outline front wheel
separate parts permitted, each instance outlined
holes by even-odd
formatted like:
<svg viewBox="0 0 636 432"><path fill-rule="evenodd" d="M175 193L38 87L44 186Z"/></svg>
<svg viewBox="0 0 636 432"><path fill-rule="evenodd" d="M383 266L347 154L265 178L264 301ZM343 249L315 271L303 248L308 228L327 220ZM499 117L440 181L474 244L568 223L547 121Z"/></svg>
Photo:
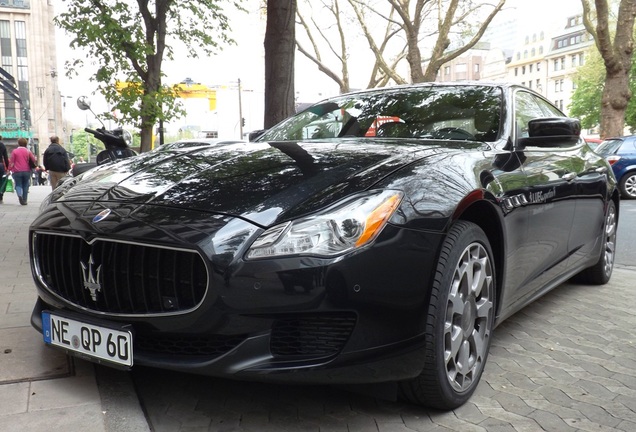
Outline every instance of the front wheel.
<svg viewBox="0 0 636 432"><path fill-rule="evenodd" d="M453 409L465 403L475 391L485 366L490 344L495 312L495 278L491 247L485 234L476 224L460 220L451 228L442 247L431 292L431 298L426 317L426 353L422 373L416 378L401 382L399 386L401 397L413 403L444 410Z"/></svg>

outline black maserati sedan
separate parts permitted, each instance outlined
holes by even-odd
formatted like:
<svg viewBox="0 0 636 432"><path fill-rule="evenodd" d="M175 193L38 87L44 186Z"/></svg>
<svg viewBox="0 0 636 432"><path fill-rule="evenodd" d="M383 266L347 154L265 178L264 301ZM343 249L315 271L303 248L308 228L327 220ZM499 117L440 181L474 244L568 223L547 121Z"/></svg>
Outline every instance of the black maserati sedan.
<svg viewBox="0 0 636 432"><path fill-rule="evenodd" d="M32 272L39 296L31 320L48 344L85 359L125 369L140 365L236 379L304 383L384 383L407 401L440 409L452 409L466 402L480 382L495 327L524 306L571 278L586 284L605 284L612 275L620 198L611 168L581 139L579 121L568 118L543 97L523 87L497 83L428 83L355 92L321 101L264 132L255 141L195 146L172 146L100 167L64 182L45 201L29 232Z"/></svg>

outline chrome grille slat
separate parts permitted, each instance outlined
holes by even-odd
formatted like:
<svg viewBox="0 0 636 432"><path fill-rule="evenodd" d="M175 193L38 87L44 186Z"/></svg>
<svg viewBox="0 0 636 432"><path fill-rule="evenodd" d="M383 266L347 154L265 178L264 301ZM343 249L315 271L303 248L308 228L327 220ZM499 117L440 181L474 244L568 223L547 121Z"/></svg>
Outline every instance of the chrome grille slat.
<svg viewBox="0 0 636 432"><path fill-rule="evenodd" d="M88 243L78 236L37 232L34 243L34 264L41 281L51 292L77 306L98 312L126 315L174 314L194 309L201 303L207 290L208 278L206 266L201 256L194 250L171 248L142 244L122 242L109 239L96 239ZM102 266L98 282L100 290L96 294L96 300L92 300L90 291L86 288L81 263L88 265L89 255L95 260L91 273L96 277L98 265Z"/></svg>

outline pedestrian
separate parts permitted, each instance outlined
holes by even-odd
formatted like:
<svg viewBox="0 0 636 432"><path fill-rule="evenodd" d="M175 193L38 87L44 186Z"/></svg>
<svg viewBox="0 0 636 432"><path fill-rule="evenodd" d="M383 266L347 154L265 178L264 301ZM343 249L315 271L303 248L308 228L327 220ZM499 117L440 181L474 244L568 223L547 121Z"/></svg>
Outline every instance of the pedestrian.
<svg viewBox="0 0 636 432"><path fill-rule="evenodd" d="M3 197L5 186L5 182L8 181L8 177L9 159L5 144L2 141L3 137L0 135L0 204L4 203L3 202Z"/></svg>
<svg viewBox="0 0 636 432"><path fill-rule="evenodd" d="M37 169L38 175L38 185L40 185L41 186L46 184L47 176L45 168L41 165L39 165Z"/></svg>
<svg viewBox="0 0 636 432"><path fill-rule="evenodd" d="M13 179L15 183L15 191L18 196L19 201L21 205L27 205L28 193L30 182L31 180L32 166L37 166L36 158L27 147L27 142L26 138L19 138L17 142L19 146L11 152L9 169L12 173Z"/></svg>
<svg viewBox="0 0 636 432"><path fill-rule="evenodd" d="M45 169L48 170L50 183L53 190L57 187L58 182L62 177L66 176L71 167L69 156L68 152L60 145L58 136L50 136L50 143L43 155L43 161Z"/></svg>

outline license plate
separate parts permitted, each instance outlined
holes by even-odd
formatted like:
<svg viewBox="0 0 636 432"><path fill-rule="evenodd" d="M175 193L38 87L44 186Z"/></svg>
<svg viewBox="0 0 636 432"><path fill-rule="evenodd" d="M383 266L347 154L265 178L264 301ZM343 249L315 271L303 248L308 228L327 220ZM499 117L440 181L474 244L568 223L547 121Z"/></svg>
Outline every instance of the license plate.
<svg viewBox="0 0 636 432"><path fill-rule="evenodd" d="M94 359L103 360L130 367L133 363L132 344L132 332L87 323L43 311L42 316L44 341L48 344L65 348L84 355Z"/></svg>

